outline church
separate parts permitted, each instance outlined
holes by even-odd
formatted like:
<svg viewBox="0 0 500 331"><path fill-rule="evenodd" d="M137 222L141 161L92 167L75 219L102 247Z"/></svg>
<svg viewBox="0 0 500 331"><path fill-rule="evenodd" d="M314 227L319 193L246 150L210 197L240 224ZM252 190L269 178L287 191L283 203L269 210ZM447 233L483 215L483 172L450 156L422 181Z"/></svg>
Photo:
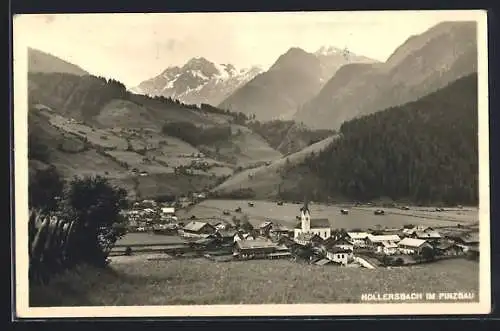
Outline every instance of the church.
<svg viewBox="0 0 500 331"><path fill-rule="evenodd" d="M294 229L294 239L298 240L297 239L302 236L307 234L312 235L317 235L323 239L328 239L331 235L331 226L328 219L311 219L310 212L307 201L305 201L304 205L300 209L301 214L300 217L300 222Z"/></svg>

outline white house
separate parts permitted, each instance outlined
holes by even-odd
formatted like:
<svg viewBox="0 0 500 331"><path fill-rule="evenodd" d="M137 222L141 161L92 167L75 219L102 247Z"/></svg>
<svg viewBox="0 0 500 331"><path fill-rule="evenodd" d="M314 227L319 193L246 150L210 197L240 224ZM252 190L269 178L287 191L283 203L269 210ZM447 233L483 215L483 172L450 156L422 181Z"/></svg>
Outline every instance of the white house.
<svg viewBox="0 0 500 331"><path fill-rule="evenodd" d="M323 239L316 234L312 233L299 233L297 237L293 240L297 243L301 245L305 245L310 244L314 245L319 243L323 241Z"/></svg>
<svg viewBox="0 0 500 331"><path fill-rule="evenodd" d="M342 249L353 251L354 249L354 244L350 241L348 237L341 237L337 239L332 238L331 236L330 238L323 242L323 246L328 250L328 248L335 247Z"/></svg>
<svg viewBox="0 0 500 331"><path fill-rule="evenodd" d="M426 240L421 239L409 238L408 237L401 240L398 244L398 248L401 253L406 254L421 254L422 249L425 247L433 248L432 247Z"/></svg>
<svg viewBox="0 0 500 331"><path fill-rule="evenodd" d="M386 255L391 255L396 254L398 249L398 245L394 242L384 241L380 243L382 244L378 246L377 245L377 250L380 252L384 253Z"/></svg>
<svg viewBox="0 0 500 331"><path fill-rule="evenodd" d="M387 255L395 254L397 250L397 243L402 239L397 235L373 235L369 234L367 238L367 245L375 250L379 253L383 253Z"/></svg>
<svg viewBox="0 0 500 331"><path fill-rule="evenodd" d="M309 234L318 235L320 238L325 239L329 238L331 235L331 226L328 219L311 219L310 215L310 211L307 202L305 202L303 207L300 210L301 214L300 218L300 222L294 229L294 239L296 239L302 234Z"/></svg>
<svg viewBox="0 0 500 331"><path fill-rule="evenodd" d="M173 207L162 207L161 210L162 214L171 216L175 215L175 208Z"/></svg>
<svg viewBox="0 0 500 331"><path fill-rule="evenodd" d="M362 247L366 246L366 241L369 235L368 233L364 232L348 232L347 235L348 240L350 240L353 244L354 246L358 247Z"/></svg>
<svg viewBox="0 0 500 331"><path fill-rule="evenodd" d="M334 262L346 265L351 261L352 261L354 257L353 255L353 251L348 249L338 247L334 246L335 247L328 248L326 254L326 258Z"/></svg>

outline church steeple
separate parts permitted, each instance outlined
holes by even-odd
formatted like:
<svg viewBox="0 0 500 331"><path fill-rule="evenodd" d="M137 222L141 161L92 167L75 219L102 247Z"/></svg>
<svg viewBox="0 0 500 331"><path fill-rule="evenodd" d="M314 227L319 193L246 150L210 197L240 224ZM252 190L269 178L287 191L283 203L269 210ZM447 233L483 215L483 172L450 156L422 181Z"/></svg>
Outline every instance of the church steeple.
<svg viewBox="0 0 500 331"><path fill-rule="evenodd" d="M304 203L302 207L300 209L301 212L306 213L304 212L310 213L309 207L308 206L308 202L309 204L307 197L304 198Z"/></svg>
<svg viewBox="0 0 500 331"><path fill-rule="evenodd" d="M308 205L308 200L306 199L304 199L304 203L303 207L300 208L301 214L301 228L303 233L306 233L310 231L310 213Z"/></svg>

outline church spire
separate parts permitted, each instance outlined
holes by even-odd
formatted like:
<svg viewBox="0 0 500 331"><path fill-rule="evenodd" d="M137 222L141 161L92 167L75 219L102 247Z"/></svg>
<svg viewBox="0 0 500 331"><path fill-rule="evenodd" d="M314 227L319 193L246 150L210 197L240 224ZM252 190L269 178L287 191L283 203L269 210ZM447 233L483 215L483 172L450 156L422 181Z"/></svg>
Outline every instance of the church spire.
<svg viewBox="0 0 500 331"><path fill-rule="evenodd" d="M307 211L309 214L310 212L308 205L308 202L309 204L307 197L304 197L304 203L303 205L300 209L300 211L305 212Z"/></svg>

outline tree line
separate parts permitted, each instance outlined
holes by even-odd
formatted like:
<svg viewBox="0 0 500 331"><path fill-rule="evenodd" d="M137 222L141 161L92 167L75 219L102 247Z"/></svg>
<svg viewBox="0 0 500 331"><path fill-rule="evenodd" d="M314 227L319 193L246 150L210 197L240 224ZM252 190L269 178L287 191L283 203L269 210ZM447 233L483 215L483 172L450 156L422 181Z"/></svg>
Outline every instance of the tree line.
<svg viewBox="0 0 500 331"><path fill-rule="evenodd" d="M346 122L340 127L341 138L317 155L311 155L305 162L311 171L322 180L324 195L341 195L357 201L365 201L385 197L395 200L405 200L425 204L478 204L478 146L477 75L474 74L460 79L440 90L416 101Z"/></svg>
<svg viewBox="0 0 500 331"><path fill-rule="evenodd" d="M197 104L187 104L171 97L138 95L127 91L126 86L116 79L90 75L81 76L64 73L30 73L29 76L32 86L36 84L37 88L30 89L28 97L30 104L40 103L55 109L80 109L84 118L88 118L98 115L101 108L108 102L114 99L122 99L129 100L133 102L144 103L143 101L157 101L167 106L204 112L230 116L233 123L243 125L251 118L240 112L234 112L207 104L195 105Z"/></svg>
<svg viewBox="0 0 500 331"><path fill-rule="evenodd" d="M36 84L38 88L30 90L28 94L30 104L41 103L53 109L79 109L83 118L90 118L99 114L100 109L107 103L114 99L122 99L127 97L128 93L124 84L114 79L108 79L103 77L93 76L78 76L62 73L29 73L29 79L32 84Z"/></svg>

